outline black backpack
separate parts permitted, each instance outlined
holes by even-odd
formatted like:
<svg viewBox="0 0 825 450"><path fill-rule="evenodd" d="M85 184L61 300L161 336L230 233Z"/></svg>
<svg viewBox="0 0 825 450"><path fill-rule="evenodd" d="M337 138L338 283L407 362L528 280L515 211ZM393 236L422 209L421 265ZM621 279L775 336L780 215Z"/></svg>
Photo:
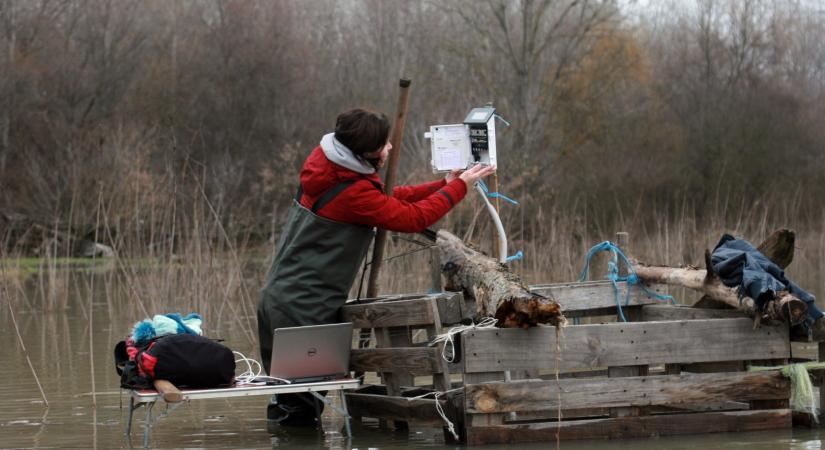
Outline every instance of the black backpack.
<svg viewBox="0 0 825 450"><path fill-rule="evenodd" d="M206 337L189 334L174 334L153 339L141 346L133 346L130 341L122 341L117 344L114 351L116 369L121 378L121 387L129 389L144 389L153 388L153 381L159 379L166 380L180 388L212 388L231 385L234 380L235 364L233 352L227 347ZM129 358L130 352L135 357Z"/></svg>

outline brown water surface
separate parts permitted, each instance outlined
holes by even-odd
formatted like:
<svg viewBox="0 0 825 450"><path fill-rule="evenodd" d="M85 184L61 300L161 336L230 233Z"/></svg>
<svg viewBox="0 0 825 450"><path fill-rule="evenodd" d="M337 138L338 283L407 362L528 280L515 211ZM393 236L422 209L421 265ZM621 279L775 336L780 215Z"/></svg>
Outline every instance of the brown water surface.
<svg viewBox="0 0 825 450"><path fill-rule="evenodd" d="M98 280L92 299L84 289L66 289L66 308L47 311L34 294L26 297L5 294L14 290L0 290L4 296L0 313L0 388L0 448L67 448L98 449L142 447L144 408L137 410L131 438L124 435L128 399L121 393L112 358L113 345L126 336L134 322L140 319L110 279L107 283ZM158 421L152 432L149 448L304 449L325 448L329 449L456 448L445 444L441 430L416 428L403 432L385 431L370 423L355 427L352 443L341 434L342 420L325 412L322 430L268 429L265 417L266 397L253 397L227 400L202 400L185 404ZM563 442L561 447L567 449L821 449L820 433L815 430L795 429L769 432L726 434L616 441ZM204 324L208 335L225 338L229 347L254 356L254 350L236 324L247 323L247 319L219 324ZM482 447L486 449L554 449L555 442L530 445ZM33 370L43 388L49 407L44 404ZM87 281L83 286L91 286L95 275L83 274ZM17 323L24 350L12 321L12 312ZM33 292L38 288L30 281L24 288ZM163 412L164 407L159 404L156 412Z"/></svg>

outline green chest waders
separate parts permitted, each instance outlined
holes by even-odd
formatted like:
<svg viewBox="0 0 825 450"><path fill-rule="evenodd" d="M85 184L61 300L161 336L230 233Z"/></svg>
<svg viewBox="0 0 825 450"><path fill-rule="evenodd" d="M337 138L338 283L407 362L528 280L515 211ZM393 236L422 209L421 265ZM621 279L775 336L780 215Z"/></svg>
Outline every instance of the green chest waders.
<svg viewBox="0 0 825 450"><path fill-rule="evenodd" d="M338 222L323 218L314 214L354 182L350 181L335 186L320 196L310 211L298 203L302 193L300 189L292 206L264 287L257 312L260 344L263 367L268 373L272 350L273 329L278 328L333 323L337 322L339 309L344 303L374 235L373 228Z"/></svg>
<svg viewBox="0 0 825 450"><path fill-rule="evenodd" d="M272 354L273 332L275 328L337 323L339 309L345 302L349 291L374 235L373 228L328 220L314 214L355 181L350 181L335 186L320 196L310 210L299 204L302 193L300 188L293 203L262 293L257 312L260 347L263 367L268 373ZM308 394L281 394L267 408L267 418L283 425L303 426L316 425L324 404Z"/></svg>

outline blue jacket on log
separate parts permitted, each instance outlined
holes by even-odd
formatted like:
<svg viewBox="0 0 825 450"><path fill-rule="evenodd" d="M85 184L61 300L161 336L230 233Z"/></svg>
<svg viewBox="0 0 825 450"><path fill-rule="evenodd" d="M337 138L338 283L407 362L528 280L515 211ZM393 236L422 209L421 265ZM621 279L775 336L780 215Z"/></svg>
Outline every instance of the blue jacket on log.
<svg viewBox="0 0 825 450"><path fill-rule="evenodd" d="M808 305L808 318L806 323L809 327L813 322L823 316L823 312L815 305L815 297L802 289L786 277L783 270L760 252L747 241L724 234L714 249L711 258L712 268L726 286L737 287L740 298L747 296L753 299L757 308L761 310L767 301L774 300L778 291L788 291Z"/></svg>

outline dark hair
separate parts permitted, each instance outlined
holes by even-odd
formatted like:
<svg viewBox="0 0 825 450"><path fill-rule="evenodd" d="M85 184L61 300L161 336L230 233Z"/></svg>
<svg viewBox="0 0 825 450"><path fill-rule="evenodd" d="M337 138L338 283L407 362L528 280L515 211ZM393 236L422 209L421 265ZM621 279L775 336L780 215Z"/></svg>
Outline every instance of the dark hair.
<svg viewBox="0 0 825 450"><path fill-rule="evenodd" d="M357 108L346 111L336 118L335 138L351 150L355 155L359 155L380 150L387 141L390 128L389 120L385 114Z"/></svg>

